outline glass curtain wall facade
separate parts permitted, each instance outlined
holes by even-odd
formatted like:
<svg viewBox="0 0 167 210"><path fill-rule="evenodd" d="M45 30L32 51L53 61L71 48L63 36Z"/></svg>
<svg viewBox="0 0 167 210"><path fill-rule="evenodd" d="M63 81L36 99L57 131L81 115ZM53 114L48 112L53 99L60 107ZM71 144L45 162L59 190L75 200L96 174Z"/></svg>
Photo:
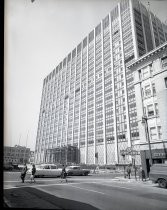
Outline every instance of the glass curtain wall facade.
<svg viewBox="0 0 167 210"><path fill-rule="evenodd" d="M125 150L128 147L132 147L139 152L136 158L136 164L140 163L139 141L140 139L137 119L136 104L136 100L134 88L134 80L132 72L126 66L139 57L148 52L167 40L167 27L151 12L143 5L136 0L122 0L83 40L73 51L69 53L59 65L44 79L38 127L35 152L35 163L45 162L46 150L60 147L68 145L76 146L80 152L80 162L88 164L120 164L130 161L127 157L124 161L121 155L121 150ZM53 161L55 157L50 157Z"/></svg>

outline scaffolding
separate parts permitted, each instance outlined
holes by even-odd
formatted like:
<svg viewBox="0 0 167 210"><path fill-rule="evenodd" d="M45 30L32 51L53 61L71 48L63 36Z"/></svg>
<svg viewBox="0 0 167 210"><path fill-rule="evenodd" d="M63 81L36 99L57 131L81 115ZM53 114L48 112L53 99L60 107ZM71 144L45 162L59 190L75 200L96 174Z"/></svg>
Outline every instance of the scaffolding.
<svg viewBox="0 0 167 210"><path fill-rule="evenodd" d="M45 154L45 163L64 164L67 165L75 164L78 164L79 162L79 151L77 147L73 146L65 146L63 147L59 147L50 149L46 149Z"/></svg>

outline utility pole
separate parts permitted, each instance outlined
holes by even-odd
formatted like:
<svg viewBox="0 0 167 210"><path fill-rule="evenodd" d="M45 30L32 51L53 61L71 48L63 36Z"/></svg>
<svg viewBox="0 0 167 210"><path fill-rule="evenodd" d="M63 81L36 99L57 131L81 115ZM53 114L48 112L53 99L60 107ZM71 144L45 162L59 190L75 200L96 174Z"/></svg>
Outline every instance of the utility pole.
<svg viewBox="0 0 167 210"><path fill-rule="evenodd" d="M148 142L149 150L149 154L150 164L152 167L153 163L152 157L151 146L150 139L148 127L147 116L143 116L142 118L142 122L145 126L146 134L146 138Z"/></svg>

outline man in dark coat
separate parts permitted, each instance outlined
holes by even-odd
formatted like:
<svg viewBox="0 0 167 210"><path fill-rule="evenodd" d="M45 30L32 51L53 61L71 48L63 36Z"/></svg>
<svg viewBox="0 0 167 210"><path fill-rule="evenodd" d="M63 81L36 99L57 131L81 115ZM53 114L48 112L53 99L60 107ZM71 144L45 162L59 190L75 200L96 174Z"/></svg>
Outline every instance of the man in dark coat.
<svg viewBox="0 0 167 210"><path fill-rule="evenodd" d="M131 172L131 168L129 164L127 167L127 173L129 180L130 178Z"/></svg>
<svg viewBox="0 0 167 210"><path fill-rule="evenodd" d="M32 165L31 178L31 183L33 180L35 184L35 178L34 180L35 176L36 170L35 164Z"/></svg>
<svg viewBox="0 0 167 210"><path fill-rule="evenodd" d="M21 178L23 184L25 179L25 178L27 170L28 170L27 167L26 163L25 163L23 168L21 172Z"/></svg>
<svg viewBox="0 0 167 210"><path fill-rule="evenodd" d="M63 165L61 176L61 183L63 178L64 179L65 179L67 183L67 177L66 179L67 175L66 170L65 171L65 166Z"/></svg>

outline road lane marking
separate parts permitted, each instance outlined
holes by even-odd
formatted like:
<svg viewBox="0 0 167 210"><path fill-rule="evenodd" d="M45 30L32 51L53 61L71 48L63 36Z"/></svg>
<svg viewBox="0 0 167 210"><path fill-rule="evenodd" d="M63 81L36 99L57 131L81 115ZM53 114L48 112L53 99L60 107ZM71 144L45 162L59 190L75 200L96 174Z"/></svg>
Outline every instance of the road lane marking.
<svg viewBox="0 0 167 210"><path fill-rule="evenodd" d="M132 188L125 187L112 185L107 185L102 183L98 183L99 184L105 186L109 186L119 188L127 189L132 190ZM98 184L96 183L98 182L90 182L93 183ZM106 180L106 182L107 182L107 181Z"/></svg>
<svg viewBox="0 0 167 210"><path fill-rule="evenodd" d="M109 185L104 184L96 182L88 182L91 183L97 184L105 186L109 186L117 188L128 189L129 190L133 190L133 188L123 187L121 186ZM87 190L88 189L82 188L83 189ZM80 187L75 187L78 188ZM82 184L81 182L80 184ZM70 186L71 186L71 185L70 184ZM73 186L72 185L72 187L73 187ZM98 192L98 191L97 190L97 192Z"/></svg>
<svg viewBox="0 0 167 210"><path fill-rule="evenodd" d="M62 185L66 184L70 185L75 184L80 184L89 183L87 184L92 183L91 179L90 181L84 182L72 183L66 182L68 183L58 183L52 184L54 183L50 184L39 184L35 183L34 185L34 183L30 183L26 182L24 183L31 184L33 185L29 186L31 185L17 186L9 186L11 187L7 186L3 188L6 189L18 188L27 187L38 187L42 186L46 187L44 186L48 187L46 186ZM94 183L98 183L100 182L96 182ZM107 181L110 182L112 181ZM40 181L42 181L41 179Z"/></svg>
<svg viewBox="0 0 167 210"><path fill-rule="evenodd" d="M97 193L105 195L109 195L108 194L97 191L93 190L90 190L88 189L75 186L71 186L70 184L71 187L80 189L88 191Z"/></svg>
<svg viewBox="0 0 167 210"><path fill-rule="evenodd" d="M12 186L8 187L8 186L3 188L6 190L7 189L22 188L31 187L29 188L33 187L35 188L43 186L45 186L43 187L48 186L60 185L64 185L62 184L60 184L56 183L58 184L54 184L40 185L39 183L39 185L32 183L29 183L34 185L32 186L27 185L21 186Z"/></svg>
<svg viewBox="0 0 167 210"><path fill-rule="evenodd" d="M69 185L76 184L89 183L93 183L89 181L89 182L75 183L67 183L69 182L65 183L61 183L49 184L40 184L34 183L36 184L32 183L28 183L33 185L29 186L31 185L17 186L11 186L9 187L7 186L3 188L6 189L18 188L31 187L40 187L45 186L43 187L58 185Z"/></svg>
<svg viewBox="0 0 167 210"><path fill-rule="evenodd" d="M36 181L44 182L47 181L58 181L54 179L45 180L47 179L43 180L45 179L42 179L40 180L36 179ZM2 181L5 183L9 183L12 182L10 183L14 182L12 183L19 182L22 180L20 178L20 180L8 181ZM89 179L85 179L88 181L93 181L91 180L96 181L102 181L100 180L105 181L102 179L95 179L91 178ZM112 179L108 179L108 182L114 181L118 181L120 180L114 178ZM80 178L75 178L77 179L72 179L70 180L75 180L80 181L81 179L81 181L84 179ZM31 181L28 179L26 179L25 182L27 181ZM67 178L68 180L68 177Z"/></svg>
<svg viewBox="0 0 167 210"><path fill-rule="evenodd" d="M20 188L31 187L38 188L42 189L39 187L46 187L59 185L68 186L70 185L70 186L75 187L71 185L75 185L84 184L88 184L92 183L101 185L114 187L116 188L120 188L124 189L133 190L132 188L122 187L123 186L108 185L97 182L92 182L88 181L90 182L86 182L70 183L63 183L47 184L40 184L34 183L36 184L32 183L28 183L33 185L16 186L8 186L4 187L5 190L9 189ZM82 188L80 189L84 189L86 190L88 189ZM105 181L108 182L110 181Z"/></svg>
<svg viewBox="0 0 167 210"><path fill-rule="evenodd" d="M21 180L17 180L19 181L4 181L4 183L12 183L19 182L20 184ZM40 180L40 182L51 181L56 181L52 179L53 180ZM32 181L30 180L25 180L25 183L29 181Z"/></svg>
<svg viewBox="0 0 167 210"><path fill-rule="evenodd" d="M78 180L76 181L82 181L84 182L80 182L83 183L85 183L95 181L98 181L99 183L99 179L89 179L85 181L87 182L85 182L82 180L84 179L72 179L72 181ZM44 182L51 181L49 182L54 181L58 181L59 183L60 179L56 180L55 179L47 180L37 180L36 178L36 182L39 182L37 181L42 182ZM19 180L17 181L2 181L5 183L21 183L21 181ZM113 179L111 180L105 180L107 181L101 180L104 182L112 182L117 181ZM32 180L25 180L25 183L28 183ZM69 181L68 183L71 184ZM70 179L68 180L70 181Z"/></svg>
<svg viewBox="0 0 167 210"><path fill-rule="evenodd" d="M39 180L39 182L52 181L57 181L57 183L53 184L54 183L50 184L37 184L38 182L36 179L37 183L36 182L34 186L34 183L30 183L26 182L24 182L28 184L32 184L31 186L27 185L21 186L10 186L10 187L6 185L4 188L5 189L19 188L30 187L42 187L42 186L44 187L58 185L62 185L66 184L70 185L79 184L90 183L99 184L101 185L114 187L119 188L131 190L134 188L130 188L121 186L109 185L103 183L115 183L116 180L112 179L106 180L107 181L102 180L104 182L100 182L98 181L102 181L98 179L88 179L87 181L73 183L68 182L66 183L59 183L60 180L51 179L49 180ZM7 183L17 182L19 181L3 181ZM80 180L84 180L82 179L72 179L73 181L78 180L78 181ZM93 181L95 182L92 182Z"/></svg>

